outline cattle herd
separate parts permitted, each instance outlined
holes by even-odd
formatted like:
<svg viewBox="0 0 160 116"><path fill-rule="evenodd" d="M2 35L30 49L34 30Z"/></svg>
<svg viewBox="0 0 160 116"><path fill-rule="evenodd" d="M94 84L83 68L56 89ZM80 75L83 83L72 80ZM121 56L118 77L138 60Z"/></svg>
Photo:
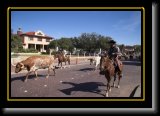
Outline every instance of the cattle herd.
<svg viewBox="0 0 160 116"><path fill-rule="evenodd" d="M29 75L29 73L30 75L33 71L36 77L35 79L37 79L37 70L39 69L43 69L48 68L48 75L47 73L46 78L48 78L50 73L51 68L52 69L55 76L55 71L56 67L55 63L55 59L57 59L57 57L53 56L31 56L26 59L22 61L17 63L15 69L15 73L17 73L24 69L26 69L28 71L26 75L25 82L26 82ZM103 57L98 55L97 55L93 58L87 59L90 61L90 65L93 64L95 65L95 70L99 69L98 68L99 65L100 67L100 74L104 75L106 77L107 81L107 86L106 95L104 96L108 97L108 91L111 91L110 82L111 78L114 77L114 82L116 79L116 74L120 75L119 76L118 88L120 87L119 85L120 79L122 76L122 68L116 69L114 67L112 60ZM65 57L68 58L68 56L64 56L64 59L66 58ZM113 85L115 88L115 85L113 81ZM122 64L121 62L121 66L123 66ZM65 59L64 61L65 62L66 60ZM69 64L70 66L70 63ZM62 65L61 66L62 68Z"/></svg>

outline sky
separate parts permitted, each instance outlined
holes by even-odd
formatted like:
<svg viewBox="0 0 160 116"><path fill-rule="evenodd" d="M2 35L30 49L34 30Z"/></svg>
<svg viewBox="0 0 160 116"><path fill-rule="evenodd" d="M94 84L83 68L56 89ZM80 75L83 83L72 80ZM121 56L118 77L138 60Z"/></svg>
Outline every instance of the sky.
<svg viewBox="0 0 160 116"><path fill-rule="evenodd" d="M108 36L115 40L117 44L132 45L137 45L135 44L141 45L141 11L11 11L11 29L13 30L13 34L17 32L18 28L21 28L24 33L26 32L35 31L41 30L43 33L56 39L60 39L62 37L77 37L81 35L83 33L91 33L93 32L104 36Z"/></svg>

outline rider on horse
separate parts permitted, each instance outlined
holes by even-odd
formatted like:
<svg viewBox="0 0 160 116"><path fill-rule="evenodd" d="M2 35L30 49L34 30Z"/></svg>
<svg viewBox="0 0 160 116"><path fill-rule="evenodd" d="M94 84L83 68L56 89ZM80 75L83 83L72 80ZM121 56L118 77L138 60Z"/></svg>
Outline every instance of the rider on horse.
<svg viewBox="0 0 160 116"><path fill-rule="evenodd" d="M116 44L116 41L112 40L108 43L110 43L110 47L108 53L109 58L112 60L115 67L116 69L116 67L120 68L119 57L120 55L121 57L121 53L119 48Z"/></svg>

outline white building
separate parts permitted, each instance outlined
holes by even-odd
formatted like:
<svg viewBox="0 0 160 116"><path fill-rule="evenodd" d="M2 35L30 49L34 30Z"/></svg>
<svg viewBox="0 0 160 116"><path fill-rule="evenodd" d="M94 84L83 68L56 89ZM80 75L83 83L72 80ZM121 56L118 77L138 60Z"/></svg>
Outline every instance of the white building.
<svg viewBox="0 0 160 116"><path fill-rule="evenodd" d="M52 41L53 37L48 36L46 35L41 31L40 30L35 32L29 32L23 33L19 27L19 31L18 29L17 34L21 37L23 45L24 50L25 49L28 49L33 48L40 52L46 52L46 51L48 48L49 43Z"/></svg>

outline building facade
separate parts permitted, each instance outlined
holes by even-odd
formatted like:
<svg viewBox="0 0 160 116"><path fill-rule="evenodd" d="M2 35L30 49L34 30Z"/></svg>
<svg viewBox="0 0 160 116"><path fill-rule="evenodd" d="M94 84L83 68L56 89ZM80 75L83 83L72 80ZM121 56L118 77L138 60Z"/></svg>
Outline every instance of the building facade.
<svg viewBox="0 0 160 116"><path fill-rule="evenodd" d="M124 52L128 55L133 55L135 51L135 50L134 46L125 46Z"/></svg>
<svg viewBox="0 0 160 116"><path fill-rule="evenodd" d="M46 35L41 31L40 30L35 32L29 32L23 33L19 27L19 31L18 29L17 34L21 37L23 45L23 48L26 49L35 49L40 52L46 52L48 50L48 46L49 44L53 39L54 38Z"/></svg>

